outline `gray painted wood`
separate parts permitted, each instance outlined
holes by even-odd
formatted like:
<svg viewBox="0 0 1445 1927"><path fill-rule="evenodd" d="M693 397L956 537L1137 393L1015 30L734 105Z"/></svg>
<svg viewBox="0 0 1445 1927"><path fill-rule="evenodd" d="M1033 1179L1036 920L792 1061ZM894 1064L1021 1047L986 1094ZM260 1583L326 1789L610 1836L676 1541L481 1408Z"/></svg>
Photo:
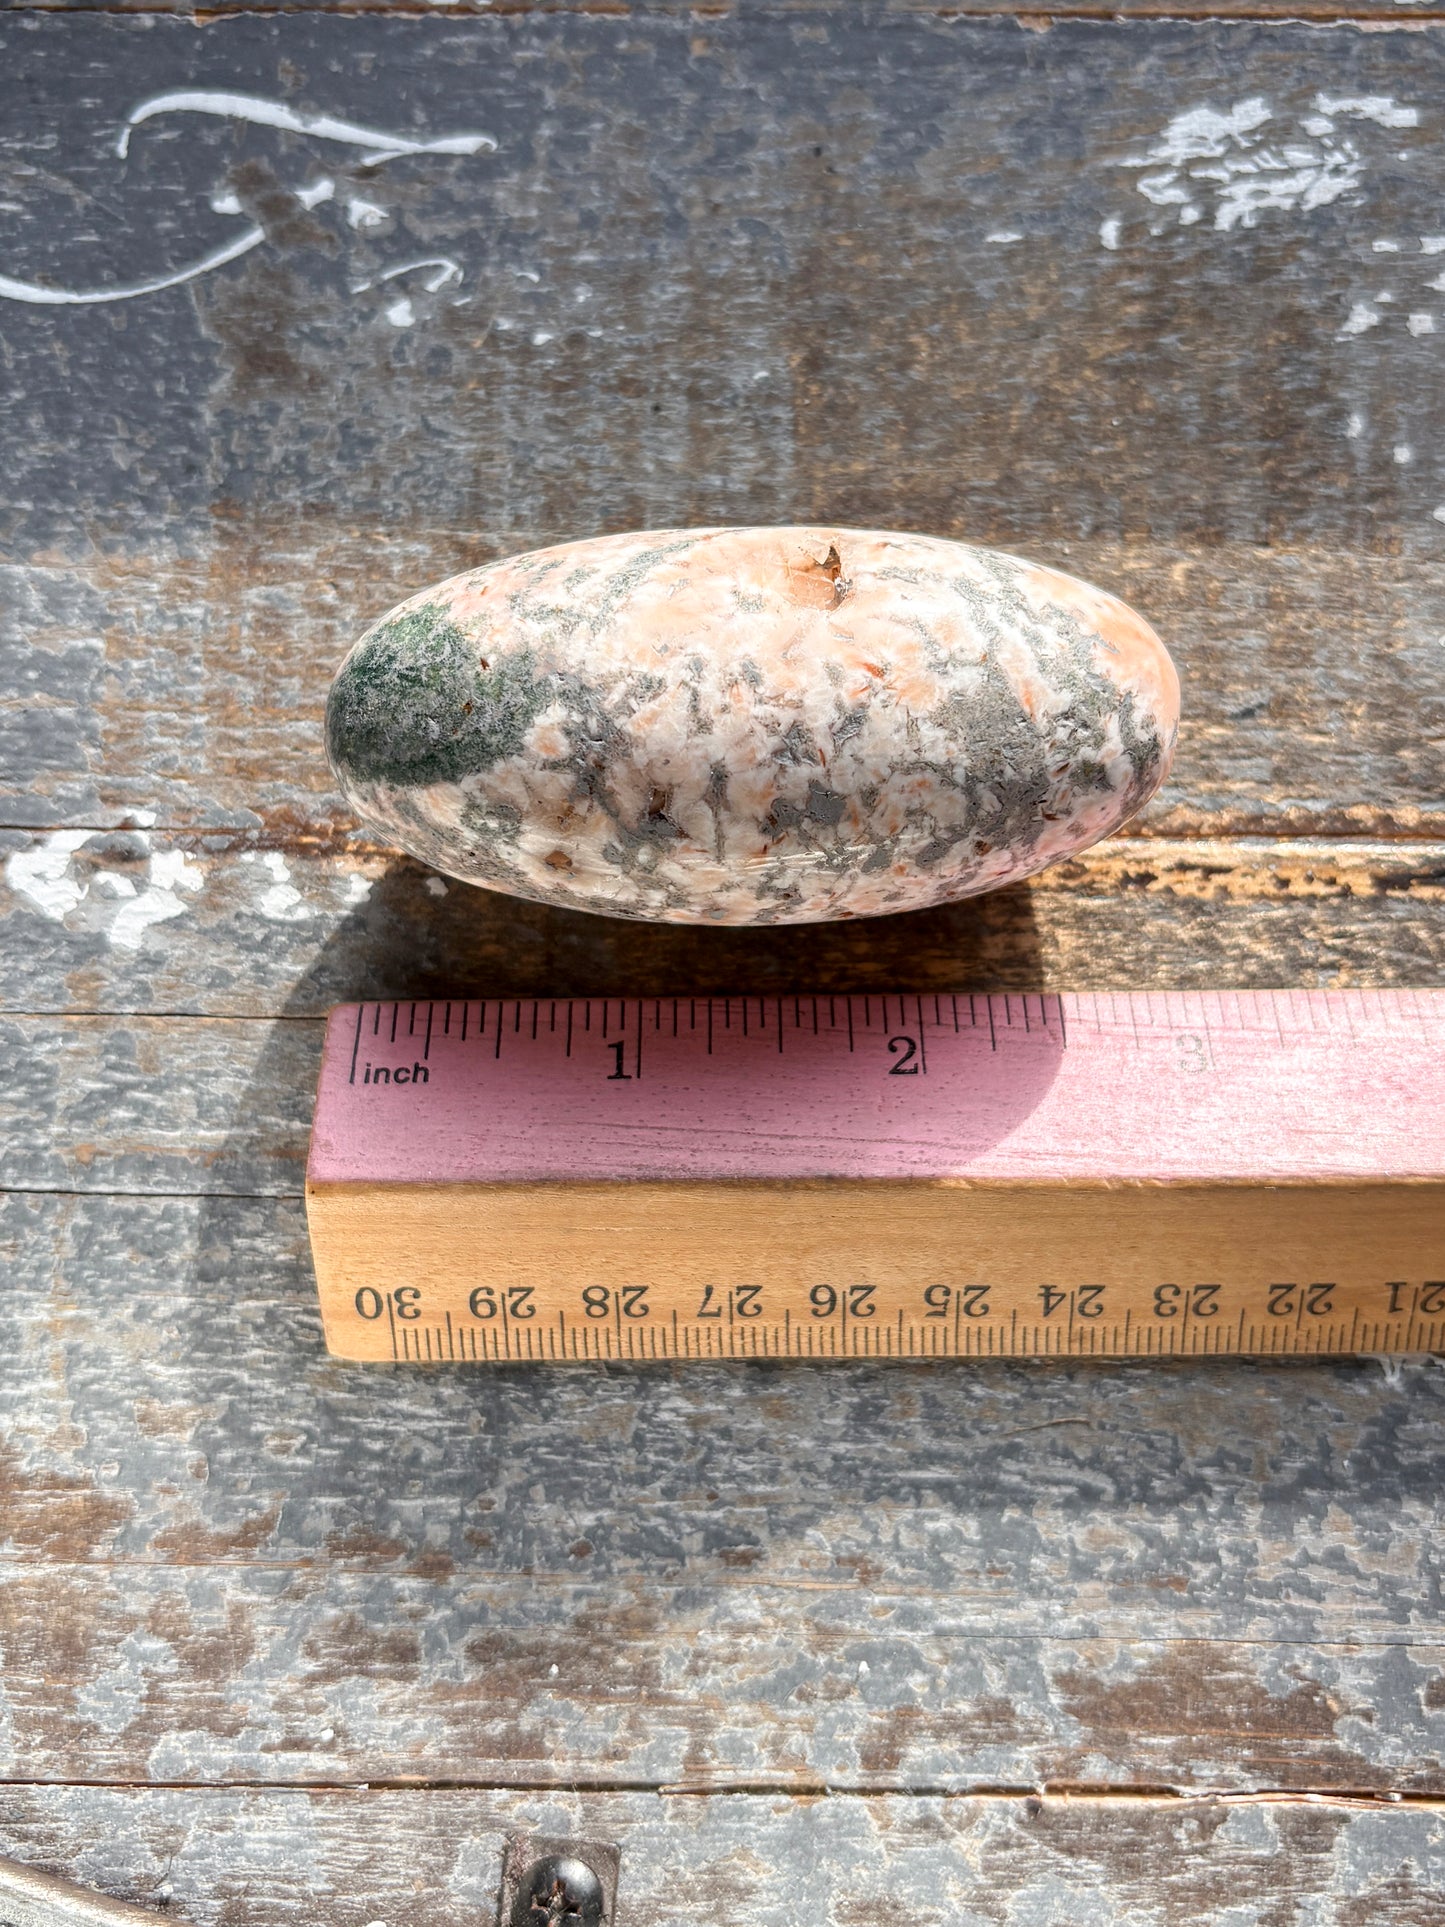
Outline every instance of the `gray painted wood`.
<svg viewBox="0 0 1445 1927"><path fill-rule="evenodd" d="M0 1210L6 1264L0 1406L10 1411L3 1614L8 1720L5 1778L310 1783L413 1778L518 1785L944 1789L1086 1785L1439 1791L1445 1730L1439 1457L1445 1374L1436 1363L1088 1367L357 1370L322 1352L300 1208L294 1200L9 1195Z"/></svg>
<svg viewBox="0 0 1445 1927"><path fill-rule="evenodd" d="M79 291L179 270L256 226L256 247L169 292L76 306L0 301L7 490L0 514L4 1158L0 1212L3 1531L0 1845L198 1922L445 1920L492 1905L503 1832L519 1824L623 1839L625 1927L708 1922L998 1922L1440 1927L1445 1716L1439 1452L1443 1376L1437 1364L496 1371L357 1370L322 1352L297 1189L322 1009L378 993L1441 981L1445 809L1440 783L1442 575L1440 28L1414 7L1394 34L1280 24L954 19L897 6L345 18L320 10L204 22L22 7L0 21L0 274ZM410 589L513 548L632 525L813 517L929 529L1021 548L1117 588L1159 622L1185 669L1188 723L1174 780L1134 836L1013 892L928 917L767 934L641 930L465 891L354 840L319 757L318 717L330 666L366 620ZM159 114L114 152L124 116L170 89L221 87L419 137L487 131L497 150L364 161L357 146L211 115ZM1210 177L1162 178L1199 108ZM1111 1798L988 1798L1045 1784L1110 1788Z"/></svg>
<svg viewBox="0 0 1445 1927"><path fill-rule="evenodd" d="M0 1057L7 1069L0 1105L0 1187L108 1192L301 1195L323 1031L322 1019L281 1020L112 1017L0 1019Z"/></svg>
<svg viewBox="0 0 1445 1927"><path fill-rule="evenodd" d="M0 832L0 942L5 960L0 1006L16 1013L136 1012L315 1018L335 1002L374 996L675 994L687 991L1167 987L1436 984L1445 960L1445 845L1405 843L1118 841L1045 872L1027 886L908 916L760 931L654 927L563 911L442 880L409 860L301 849L209 848L208 838L74 831L68 837ZM137 1046L122 1035L93 1047L117 1068ZM296 1081L298 1059L282 1055L274 1075ZM94 1089L119 1092L112 1068Z"/></svg>
<svg viewBox="0 0 1445 1927"><path fill-rule="evenodd" d="M1033 11L1020 0L961 0L945 7L936 0L848 0L842 9L836 0L716 0L707 10L708 17L804 16L845 11L867 20L916 13L938 18L1015 17L1030 23L1030 30L1043 31L1052 19L1172 19L1421 21L1441 18L1440 9L1428 0L1409 0L1409 13L1401 12L1406 0L1122 0L1106 6L1098 0L1051 0L1046 12ZM694 12L689 0L503 0L445 0L446 17L571 13L626 21ZM123 14L230 15L267 11L252 0L218 0L203 8L193 0L0 0L0 12L118 12ZM413 0L291 0L291 11L402 17L420 13Z"/></svg>
<svg viewBox="0 0 1445 1927"><path fill-rule="evenodd" d="M154 544L63 566L57 560L0 571L0 665L10 696L0 707L0 820L42 827L116 825L138 810L172 827L228 825L282 848L345 831L351 821L331 784L319 736L324 693L341 655L371 619L408 593L474 564L556 538L566 530L512 530L471 538L453 531L285 531L252 521L207 536L183 559ZM1038 541L1021 527L1006 539L1122 595L1150 616L1177 657L1184 683L1184 723L1171 780L1136 827L1154 835L1244 834L1445 837L1445 677L1439 639L1445 631L1445 563L1329 550L1175 549L1152 544ZM582 505L579 528L612 516L611 505Z"/></svg>
<svg viewBox="0 0 1445 1927"><path fill-rule="evenodd" d="M1281 1927L1442 1927L1445 1838L1439 1810L1162 1801L711 1798L358 1790L330 1793L32 1788L6 1798L0 1847L69 1870L206 1927L363 1927L373 1920L436 1927L493 1919L505 1836L514 1829L549 1830L622 1842L618 1927L798 1927L873 1927L900 1918L924 1927L1229 1927L1249 1918Z"/></svg>
<svg viewBox="0 0 1445 1927"><path fill-rule="evenodd" d="M1441 231L1441 32L1227 22L1063 21L1038 34L1012 21L837 10L828 14L611 19L573 13L459 19L291 14L211 20L26 12L0 20L0 61L11 88L0 141L4 274L73 291L177 271L261 229L265 241L229 265L146 300L79 306L5 305L4 394L12 461L0 526L13 559L134 542L259 547L356 530L561 530L812 519L957 532L1017 544L1139 538L1186 549L1262 545L1439 558L1445 482L1445 312L1424 238ZM143 121L123 163L114 149L125 116L168 91L220 86L413 137L489 134L496 151L404 157L368 168L356 147L192 113ZM1200 108L1225 116L1207 140L1219 178L1164 179ZM454 259L459 276L429 291L430 270L379 278L422 256ZM153 635L193 639L187 608L165 597ZM213 573L207 599L223 624L235 587ZM363 585L341 580L336 603L348 629Z"/></svg>

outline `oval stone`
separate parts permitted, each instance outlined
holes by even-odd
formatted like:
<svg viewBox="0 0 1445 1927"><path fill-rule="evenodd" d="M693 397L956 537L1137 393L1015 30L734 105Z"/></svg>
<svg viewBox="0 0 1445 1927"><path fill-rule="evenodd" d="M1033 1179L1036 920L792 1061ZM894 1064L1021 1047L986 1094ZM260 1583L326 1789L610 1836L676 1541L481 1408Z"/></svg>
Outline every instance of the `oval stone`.
<svg viewBox="0 0 1445 1927"><path fill-rule="evenodd" d="M646 919L733 924L805 921L911 910L1006 885L1109 834L1141 807L1167 774L1178 719L1179 683L1167 652L1148 624L1116 598L1059 572L998 552L914 534L799 527L676 531L619 535L533 551L459 576L400 605L362 636L337 673L327 708L327 752L346 796L368 826L449 876L571 908Z"/></svg>

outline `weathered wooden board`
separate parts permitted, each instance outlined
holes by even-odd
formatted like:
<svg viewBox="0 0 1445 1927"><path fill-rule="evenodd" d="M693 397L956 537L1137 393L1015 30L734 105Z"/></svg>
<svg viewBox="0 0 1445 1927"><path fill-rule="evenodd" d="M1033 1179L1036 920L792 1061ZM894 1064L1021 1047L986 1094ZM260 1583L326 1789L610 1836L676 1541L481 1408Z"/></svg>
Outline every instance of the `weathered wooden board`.
<svg viewBox="0 0 1445 1927"><path fill-rule="evenodd" d="M80 304L6 299L3 395L11 464L0 527L14 560L120 542L201 542L302 520L327 530L547 530L827 518L1029 544L1145 537L1166 547L1301 546L1438 558L1445 418L1440 275L1442 33L1422 20L1394 33L1290 24L1077 21L1026 32L1016 21L841 10L824 15L412 18L304 13L209 20L20 12L0 22L8 98L0 145L4 276L71 296L163 279L246 244L236 258L151 297ZM494 141L469 153L407 153L155 104L176 90L220 89L413 141ZM336 602L346 629L370 588L341 580ZM169 602L157 610L157 642L187 621Z"/></svg>
<svg viewBox="0 0 1445 1927"><path fill-rule="evenodd" d="M170 827L221 825L248 830L277 848L344 830L352 822L332 785L320 743L325 690L343 652L372 618L415 589L488 559L557 537L558 530L494 534L326 532L249 520L239 529L220 531L185 560L149 547L79 563L0 569L0 808L6 821L45 827L158 819ZM1445 657L1445 563L1311 549L1252 552L1237 545L1187 552L1145 544L1033 542L1039 556L1111 588L1148 613L1169 642L1185 678L1185 717L1171 780L1135 828L1154 835L1240 834L1445 836Z"/></svg>
<svg viewBox="0 0 1445 1927"><path fill-rule="evenodd" d="M1445 1820L1438 1809L1129 1800L686 1797L355 1790L321 1793L33 1788L6 1792L0 1849L69 1871L206 1927L359 1927L363 1919L437 1927L494 1917L505 1834L536 1829L622 1843L618 1927L798 1927L871 1927L898 1918L923 1927L1104 1927L1225 1927L1250 1919L1295 1927L1440 1927L1445 1920Z"/></svg>
<svg viewBox="0 0 1445 1927"><path fill-rule="evenodd" d="M1430 0L1123 0L1106 5L1100 0L1052 0L1045 11L1035 11L1021 0L959 0L946 6L938 0L846 0L845 11L864 19L913 14L949 19L1000 16L1019 17L1041 32L1054 19L1226 19L1347 20L1409 22L1441 18L1441 9ZM692 0L428 0L428 4L445 6L448 17L484 14L490 17L566 13L626 21L657 15L701 13ZM213 0L203 7L194 0L4 0L0 10L65 13L111 11L127 14L177 14L189 17L264 12L253 0ZM839 12L838 0L710 0L705 18L829 15ZM413 0L290 0L289 11L408 16L420 11Z"/></svg>
<svg viewBox="0 0 1445 1927"><path fill-rule="evenodd" d="M1171 21L991 21L896 5L489 9L490 17L387 17L355 8L197 21L18 8L0 21L0 278L0 415L6 442L0 741L5 1128L0 1209L4 1709L0 1845L210 1922L445 1920L493 1902L502 1831L529 1823L623 1839L625 1927L808 1920L871 1927L901 1901L918 1921L1439 1927L1445 1845L1445 1626L1440 1603L1442 1370L1422 1360L1299 1366L362 1373L322 1353L297 1191L320 1027L330 1001L379 993L1441 981L1445 871L1442 352L1445 288L1439 8L1359 5L1402 31ZM1134 835L1011 893L919 918L771 933L646 930L464 890L351 838L319 754L318 713L332 663L366 620L409 589L512 548L629 525L811 517L926 528L1022 548L1113 586L1155 616L1183 663L1190 715L1174 780ZM1041 1785L1309 1791L1312 1801L982 1798ZM321 111L414 143L486 133L468 152L390 151L296 126ZM212 113L156 104L176 88L248 96ZM346 1792L354 1781L457 1781L478 1791Z"/></svg>
<svg viewBox="0 0 1445 1927"><path fill-rule="evenodd" d="M1021 886L923 914L749 932L650 926L558 910L437 878L415 863L379 854L225 847L232 839L75 831L40 835L0 832L0 941L5 959L0 1007L16 1013L133 1011L314 1018L338 1001L382 996L543 994L578 995L801 990L1405 985L1438 983L1445 956L1445 848L1438 844L1123 841L1104 845ZM285 1055L264 1066L267 1078L299 1074ZM119 1039L97 1047L119 1068L129 1047Z"/></svg>
<svg viewBox="0 0 1445 1927"><path fill-rule="evenodd" d="M1441 1368L1428 1362L1320 1367L887 1369L875 1367L454 1372L344 1367L322 1353L299 1206L293 1201L12 1195L4 1200L3 1401L11 1413L3 1612L10 1778L315 1782L423 1778L492 1784L968 1788L1064 1783L1439 1791L1445 1776L1445 1633L1439 1606Z"/></svg>
<svg viewBox="0 0 1445 1927"><path fill-rule="evenodd" d="M90 1018L0 1018L0 1059L6 1066L0 1102L0 1187L94 1192L278 1194L301 1195L322 1038L322 1019L256 1020L103 1016Z"/></svg>

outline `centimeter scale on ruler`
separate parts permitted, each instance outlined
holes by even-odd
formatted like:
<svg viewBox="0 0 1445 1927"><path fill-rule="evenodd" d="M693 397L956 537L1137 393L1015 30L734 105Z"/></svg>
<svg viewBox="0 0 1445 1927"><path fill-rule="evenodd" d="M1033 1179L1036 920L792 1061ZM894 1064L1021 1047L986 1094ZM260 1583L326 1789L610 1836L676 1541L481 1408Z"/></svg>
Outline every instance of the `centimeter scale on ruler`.
<svg viewBox="0 0 1445 1927"><path fill-rule="evenodd" d="M308 1212L328 1345L344 1358L420 1363L721 1358L1269 1354L1445 1350L1445 992L1267 992L441 1000L340 1006L329 1018L308 1173Z"/></svg>

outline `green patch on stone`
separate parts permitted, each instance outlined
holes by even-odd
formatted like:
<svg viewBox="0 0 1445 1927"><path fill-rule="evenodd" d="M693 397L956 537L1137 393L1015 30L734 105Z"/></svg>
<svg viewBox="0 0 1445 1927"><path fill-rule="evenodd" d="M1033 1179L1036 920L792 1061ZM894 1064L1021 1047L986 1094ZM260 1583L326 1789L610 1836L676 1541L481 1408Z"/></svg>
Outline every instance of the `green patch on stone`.
<svg viewBox="0 0 1445 1927"><path fill-rule="evenodd" d="M528 651L504 655L489 663L445 609L425 604L380 624L356 646L333 682L326 711L326 743L333 766L354 780L415 787L454 781L481 772L520 750L526 733L552 693Z"/></svg>

